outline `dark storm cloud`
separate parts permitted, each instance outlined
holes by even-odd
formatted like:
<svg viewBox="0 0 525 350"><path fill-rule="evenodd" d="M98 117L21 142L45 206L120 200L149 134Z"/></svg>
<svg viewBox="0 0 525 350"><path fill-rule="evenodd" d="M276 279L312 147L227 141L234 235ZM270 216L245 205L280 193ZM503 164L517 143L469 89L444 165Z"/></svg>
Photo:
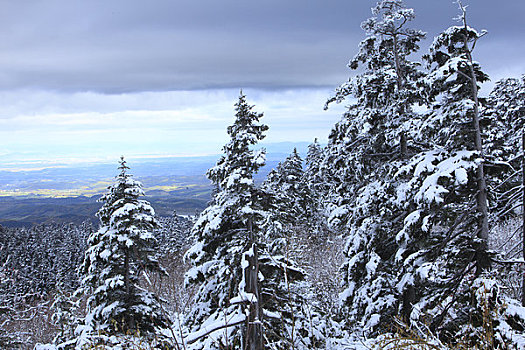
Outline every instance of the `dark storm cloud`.
<svg viewBox="0 0 525 350"><path fill-rule="evenodd" d="M0 1L0 89L32 88L65 91L81 91L116 92L156 90L200 89L234 87L257 87L261 88L335 86L350 74L344 65L357 49L357 44L363 37L359 24L369 16L375 1L351 0L278 0L242 1L226 0L78 1ZM515 74L524 68L522 62L524 51L522 44L523 26L521 17L525 10L525 2L512 0L491 1L485 0L470 0L469 17L474 27L489 29L490 35L479 45L482 56L477 58L490 72L501 75L505 73ZM457 6L450 1L412 1L406 3L415 8L418 18L414 25L428 32L431 37L455 22L451 19L457 14ZM507 47L510 54L502 54Z"/></svg>

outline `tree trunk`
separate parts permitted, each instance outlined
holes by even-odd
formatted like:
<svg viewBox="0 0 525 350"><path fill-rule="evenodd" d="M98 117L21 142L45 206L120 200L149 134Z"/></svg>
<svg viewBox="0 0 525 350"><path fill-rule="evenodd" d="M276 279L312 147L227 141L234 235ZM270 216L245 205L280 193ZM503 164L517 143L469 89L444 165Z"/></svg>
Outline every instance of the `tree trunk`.
<svg viewBox="0 0 525 350"><path fill-rule="evenodd" d="M413 303L414 303L416 298L415 289L413 285L409 285L405 291L404 290L403 295L402 314L403 320L406 324L410 324L410 315L412 311L413 307Z"/></svg>
<svg viewBox="0 0 525 350"><path fill-rule="evenodd" d="M251 218L248 223L249 227L250 243L250 248L253 254L248 254L248 266L245 270L245 291L254 295L255 299L250 302L249 309L249 314L246 325L246 333L245 350L264 350L263 333L263 314L261 304L258 279L259 269L257 246L253 232Z"/></svg>
<svg viewBox="0 0 525 350"><path fill-rule="evenodd" d="M399 60L398 43L398 34L399 33L395 32L392 34L393 40L394 59L397 78L397 86L400 91L404 83L404 75L401 69L400 58Z"/></svg>
<svg viewBox="0 0 525 350"><path fill-rule="evenodd" d="M131 306L132 296L131 294L132 292L130 277L129 255L129 251L126 250L125 254L124 267L124 272L126 297L125 304L127 309ZM126 311L125 316L125 322L127 329L126 331L132 330L136 329L134 320Z"/></svg>
<svg viewBox="0 0 525 350"><path fill-rule="evenodd" d="M522 247L522 255L525 262L525 130L523 130L522 133L522 191ZM522 289L521 300L522 306L525 306L525 270L522 273Z"/></svg>
<svg viewBox="0 0 525 350"><path fill-rule="evenodd" d="M403 88L405 79L404 74L401 69L401 66L398 49L398 33L394 32L392 36L393 40L393 46L395 67L397 79L397 84L398 92ZM401 130L400 135L400 150L402 158L405 158L407 154L407 140L405 132ZM405 112L404 106L401 106L401 110L398 111L400 118Z"/></svg>
<svg viewBox="0 0 525 350"><path fill-rule="evenodd" d="M488 217L487 190L483 166L483 163L478 166L477 172L478 182L478 191L479 191L477 204L480 217L478 223L478 238L480 238L481 242L476 253L476 265L477 269L476 274L480 274L481 272L489 269L491 265L490 258L488 255L488 232L489 234Z"/></svg>
<svg viewBox="0 0 525 350"><path fill-rule="evenodd" d="M404 159L406 157L408 152L407 145L407 140L405 132L401 132L400 135L400 147L401 155Z"/></svg>
<svg viewBox="0 0 525 350"><path fill-rule="evenodd" d="M489 233L488 216L487 189L484 171L484 158L481 135L481 130L479 120L479 105L477 80L473 66L473 61L466 34L464 36L464 46L466 50L469 63L468 67L472 92L472 96L474 103L473 124L475 135L475 147L479 154L482 160L477 169L477 182L478 186L477 207L479 216L478 225L478 233L477 237L481 240L476 252L476 274L479 275L480 273L489 269L491 264L490 259L487 253L488 249L488 237ZM465 34L467 31L467 26L466 21L464 18Z"/></svg>

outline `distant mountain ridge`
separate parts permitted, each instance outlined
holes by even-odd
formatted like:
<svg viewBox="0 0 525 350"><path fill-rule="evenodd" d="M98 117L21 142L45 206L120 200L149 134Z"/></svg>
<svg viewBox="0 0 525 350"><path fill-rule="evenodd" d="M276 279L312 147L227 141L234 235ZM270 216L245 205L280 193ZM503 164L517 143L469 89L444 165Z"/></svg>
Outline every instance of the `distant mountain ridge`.
<svg viewBox="0 0 525 350"><path fill-rule="evenodd" d="M51 165L33 170L18 170L13 166L13 170L0 170L0 196L23 196L72 197L81 195L90 196L103 193L117 173L115 159L115 163L57 164ZM207 170L215 164L220 155L208 155L204 156L144 158L129 158L128 163L131 168L130 173L144 184L146 190L158 190L170 192L179 188L194 185L205 186L208 182L205 176ZM272 168L287 157L292 151L295 146L301 154L305 156L308 143L304 142L298 143L282 142L263 145L267 152L267 164L256 177L258 181L262 180Z"/></svg>
<svg viewBox="0 0 525 350"><path fill-rule="evenodd" d="M117 172L117 160L113 163L73 164L65 164L32 170L0 170L0 225L14 227L25 227L53 221L63 223L70 222L79 223L87 220L98 223L95 214L101 204L96 201L111 183ZM205 156L146 158L129 158L130 174L143 183L147 197L159 216L171 216L175 210L178 214L192 215L204 209L211 197L211 185L205 175L207 170L215 164L220 155L209 155ZM306 154L308 142L299 143L283 142L263 145L267 152L267 164L255 177L256 182L262 182L270 170L287 157L295 146L302 155Z"/></svg>

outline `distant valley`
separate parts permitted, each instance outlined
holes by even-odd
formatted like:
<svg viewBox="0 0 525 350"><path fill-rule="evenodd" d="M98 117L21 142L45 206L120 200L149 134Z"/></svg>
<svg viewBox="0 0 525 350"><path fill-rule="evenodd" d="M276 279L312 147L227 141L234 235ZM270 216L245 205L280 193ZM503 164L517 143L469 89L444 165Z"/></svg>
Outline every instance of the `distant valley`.
<svg viewBox="0 0 525 350"><path fill-rule="evenodd" d="M111 183L118 172L116 159L114 163L50 164L39 165L29 164L13 164L0 170L0 224L9 227L29 227L36 224L52 222L71 222L78 223L88 220L97 223L95 214L101 205L97 201ZM211 184L205 176L206 171L215 164L220 155L208 156L152 158L129 158L130 174L143 183L147 201L151 202L158 216L172 216L174 211L183 215L192 215L203 210L211 197ZM267 165L256 176L255 181L262 182L269 171L287 156L295 146L305 156L308 143L282 143L266 145L267 151Z"/></svg>
<svg viewBox="0 0 525 350"><path fill-rule="evenodd" d="M8 227L30 227L34 225L54 222L57 223L74 223L78 224L86 221L90 221L97 226L98 220L95 214L102 204L96 201L100 198L100 194L89 197L83 196L58 198L48 197L0 197L0 225ZM188 193L186 197L183 193L148 196L145 199L149 201L155 209L158 216L172 216L175 210L176 214L191 215L204 209L209 199L210 192L207 188L194 197Z"/></svg>

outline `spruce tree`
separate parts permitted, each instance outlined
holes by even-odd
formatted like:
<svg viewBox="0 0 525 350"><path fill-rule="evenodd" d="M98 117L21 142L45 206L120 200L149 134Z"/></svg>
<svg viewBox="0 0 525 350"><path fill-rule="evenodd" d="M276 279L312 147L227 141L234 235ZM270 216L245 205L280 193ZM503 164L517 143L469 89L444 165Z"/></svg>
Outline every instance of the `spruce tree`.
<svg viewBox="0 0 525 350"><path fill-rule="evenodd" d="M137 334L148 336L156 335L159 329L168 326L169 321L162 311L159 299L140 285L141 276L150 272L164 273L156 258L157 243L152 233L157 224L153 207L146 201L139 198L144 195L141 182L135 180L127 173L128 167L123 157L121 157L119 169L120 173L106 195L101 198L103 205L97 214L101 224L99 230L91 234L88 240L88 245L81 271L84 276L83 283L84 291L89 294L83 332L95 343L104 343L108 340L107 336L114 334L118 335Z"/></svg>
<svg viewBox="0 0 525 350"><path fill-rule="evenodd" d="M197 241L185 256L194 265L186 275L186 284L199 284L193 306L185 321L191 332L186 338L186 342L198 349L244 348L257 349L268 347L275 349L287 349L317 342L306 317L300 315L302 303L293 284L304 277L304 272L296 266L286 253L286 224L282 223L282 217L274 209L277 201L273 193L256 187L252 175L263 166L265 161L265 150L254 151L252 147L262 140L268 127L258 121L263 115L253 111L242 92L236 106L235 122L227 129L231 139L223 148L224 154L207 174L216 189L213 200L200 216L191 231ZM258 330L251 327L260 326Z"/></svg>
<svg viewBox="0 0 525 350"><path fill-rule="evenodd" d="M274 197L278 198L278 204L280 208L281 215L288 217L282 219L292 225L304 224L312 218L314 209L313 199L304 177L304 173L302 164L302 160L295 147L293 151L282 163L278 164L277 168L270 172L263 186L266 191L271 192Z"/></svg>
<svg viewBox="0 0 525 350"><path fill-rule="evenodd" d="M502 305L515 303L504 298L494 280L486 275L491 267L491 256L488 249L489 211L487 184L500 174L488 175L485 168L497 159L487 157L483 145L481 100L478 96L479 83L488 80L487 76L473 59L473 50L476 43L484 34L468 26L466 20L466 9L459 1L461 26L452 26L436 37L425 59L431 71L422 81L427 85L431 109L422 115L415 141L425 149L413 155L408 162L399 166L394 177L397 181L394 200L406 212L402 217L402 228L396 232L395 270L399 272L394 286L403 297L398 309L406 322L413 324L425 323L442 341L454 345L460 339L469 345L485 341L486 319L495 325L490 341L495 343L510 341L516 334L510 316ZM486 120L485 125L492 121Z"/></svg>
<svg viewBox="0 0 525 350"><path fill-rule="evenodd" d="M203 211L192 230L196 242L185 255L193 265L186 277L186 283L201 284L195 296L194 305L184 322L192 332L186 341L201 349L239 348L247 342L249 328L253 326L253 320L249 320L245 312L258 302L260 297L247 291L246 270L258 253L257 244L260 240L260 222L266 214L261 209L261 201L252 177L265 163L265 150L253 151L252 147L264 138L267 126L258 122L263 115L252 111L253 107L247 104L245 95L241 93L235 106L235 121L227 130L231 140L222 148L224 153L213 168L208 171L207 175L216 189L211 205Z"/></svg>
<svg viewBox="0 0 525 350"><path fill-rule="evenodd" d="M409 22L415 18L414 11L404 6L399 0L378 2L373 11L374 17L362 23L362 27L368 35L360 44L359 52L349 63L351 69L361 68L363 71L338 88L334 97L328 100L327 104L343 101L347 96L353 96L356 100L331 132L320 171L322 176L331 183L328 199L329 221L332 229L340 230L347 238L345 249L346 260L342 268L345 288L342 294L348 313L347 324L373 334L386 329L396 314L402 298L394 288L396 284L395 263L396 233L401 225L406 211L391 199L395 191L396 181L393 176L397 167L404 163L409 155L419 150L421 146L413 141L414 129L420 119L411 106L426 102L418 85L423 73L418 62L410 61L409 55L420 49L418 45L425 33L408 27Z"/></svg>

